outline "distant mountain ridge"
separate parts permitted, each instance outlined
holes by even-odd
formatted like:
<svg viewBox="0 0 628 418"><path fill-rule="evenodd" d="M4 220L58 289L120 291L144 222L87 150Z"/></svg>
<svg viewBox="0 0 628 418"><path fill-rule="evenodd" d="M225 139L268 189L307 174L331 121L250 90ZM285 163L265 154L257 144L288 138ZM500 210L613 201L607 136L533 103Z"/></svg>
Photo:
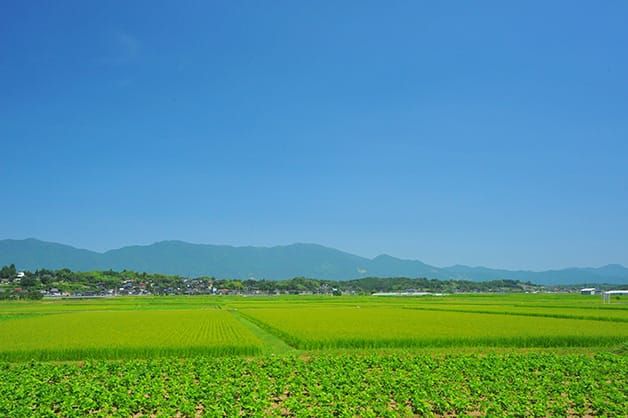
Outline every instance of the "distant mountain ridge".
<svg viewBox="0 0 628 418"><path fill-rule="evenodd" d="M0 265L15 264L19 269L32 270L40 268L56 269L65 267L81 271L95 270L122 269L189 276L193 277L207 275L219 278L232 278L283 279L300 276L324 279L345 280L367 277L424 277L436 279L462 279L479 281L501 279L511 279L543 284L592 284L599 283L628 284L628 268L617 264L613 264L597 268L570 268L537 272L520 270L516 271L457 265L446 267L435 267L416 260L405 260L386 255L381 255L371 259L315 244L295 244L271 247L236 247L223 245L193 244L181 241L163 241L148 245L127 246L102 253L72 247L67 245L31 239L21 240L0 240Z"/></svg>

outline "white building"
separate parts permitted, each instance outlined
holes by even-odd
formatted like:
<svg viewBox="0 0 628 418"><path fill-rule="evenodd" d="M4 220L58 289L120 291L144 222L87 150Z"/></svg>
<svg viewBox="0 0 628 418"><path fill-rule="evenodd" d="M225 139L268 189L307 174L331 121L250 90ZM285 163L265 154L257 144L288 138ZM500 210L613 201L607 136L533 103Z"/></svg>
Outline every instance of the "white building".
<svg viewBox="0 0 628 418"><path fill-rule="evenodd" d="M611 303L611 297L614 295L618 296L621 295L628 295L628 290L608 290L610 291L605 291L602 293L603 299L603 303Z"/></svg>

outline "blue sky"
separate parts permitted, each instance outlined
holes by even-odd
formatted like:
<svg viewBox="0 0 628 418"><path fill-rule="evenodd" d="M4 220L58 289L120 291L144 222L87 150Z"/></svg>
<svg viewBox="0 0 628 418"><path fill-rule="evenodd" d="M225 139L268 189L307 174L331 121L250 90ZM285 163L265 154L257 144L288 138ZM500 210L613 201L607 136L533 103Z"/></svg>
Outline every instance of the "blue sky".
<svg viewBox="0 0 628 418"><path fill-rule="evenodd" d="M0 239L35 237L97 250L167 239L239 245L273 245L312 241L366 256L384 253L443 266L458 263L496 267L540 269L628 262L628 3L623 1L433 2L141 1L4 2L0 14L0 183L4 198L0 210Z"/></svg>

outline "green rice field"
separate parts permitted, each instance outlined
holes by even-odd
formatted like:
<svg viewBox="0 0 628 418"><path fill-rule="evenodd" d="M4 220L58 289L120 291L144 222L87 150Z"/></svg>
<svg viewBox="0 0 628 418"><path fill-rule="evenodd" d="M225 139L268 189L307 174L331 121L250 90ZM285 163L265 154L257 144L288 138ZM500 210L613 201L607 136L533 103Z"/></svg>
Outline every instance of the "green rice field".
<svg viewBox="0 0 628 418"><path fill-rule="evenodd" d="M483 348L496 347L529 348L620 348L628 338L628 304L602 305L598 297L575 295L455 295L438 297L322 297L305 296L283 297L154 297L48 300L33 302L3 302L0 307L0 360L68 360L98 358L140 358L150 356L188 356L194 354L243 354L248 355L299 350L405 348Z"/></svg>
<svg viewBox="0 0 628 418"><path fill-rule="evenodd" d="M288 316L285 309L251 309L242 311L260 325L298 347L306 349L323 348L353 348L448 346L499 346L546 347L608 345L617 344L628 338L628 323L574 319L504 315L489 313L472 313L442 310L438 311L407 309L396 307L354 307L311 308L303 307L290 309Z"/></svg>
<svg viewBox="0 0 628 418"><path fill-rule="evenodd" d="M28 360L32 359L57 360L96 358L116 358L143 357L172 354L177 355L204 354L256 354L260 348L262 342L228 312L214 308L210 309L185 310L81 311L45 314L30 316L22 314L0 322L0 359L13 360Z"/></svg>
<svg viewBox="0 0 628 418"><path fill-rule="evenodd" d="M39 416L261 416L361 416L628 416L628 304L602 305L598 297L574 295L453 295L438 297L328 297L302 296L280 297L155 297L50 300L0 303L0 416L22 417Z"/></svg>

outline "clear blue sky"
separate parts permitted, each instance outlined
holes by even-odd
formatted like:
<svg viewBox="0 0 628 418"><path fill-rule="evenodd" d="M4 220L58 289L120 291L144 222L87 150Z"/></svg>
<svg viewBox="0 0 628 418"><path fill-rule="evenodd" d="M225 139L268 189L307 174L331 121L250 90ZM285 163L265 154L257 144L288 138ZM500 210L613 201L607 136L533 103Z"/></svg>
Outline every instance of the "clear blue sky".
<svg viewBox="0 0 628 418"><path fill-rule="evenodd" d="M624 1L434 2L304 1L78 1L3 1L0 11L0 183L3 198L0 207L0 239L35 237L97 250L167 239L240 245L271 245L311 241L366 256L384 253L439 265L462 264L538 269L628 262L628 3Z"/></svg>

